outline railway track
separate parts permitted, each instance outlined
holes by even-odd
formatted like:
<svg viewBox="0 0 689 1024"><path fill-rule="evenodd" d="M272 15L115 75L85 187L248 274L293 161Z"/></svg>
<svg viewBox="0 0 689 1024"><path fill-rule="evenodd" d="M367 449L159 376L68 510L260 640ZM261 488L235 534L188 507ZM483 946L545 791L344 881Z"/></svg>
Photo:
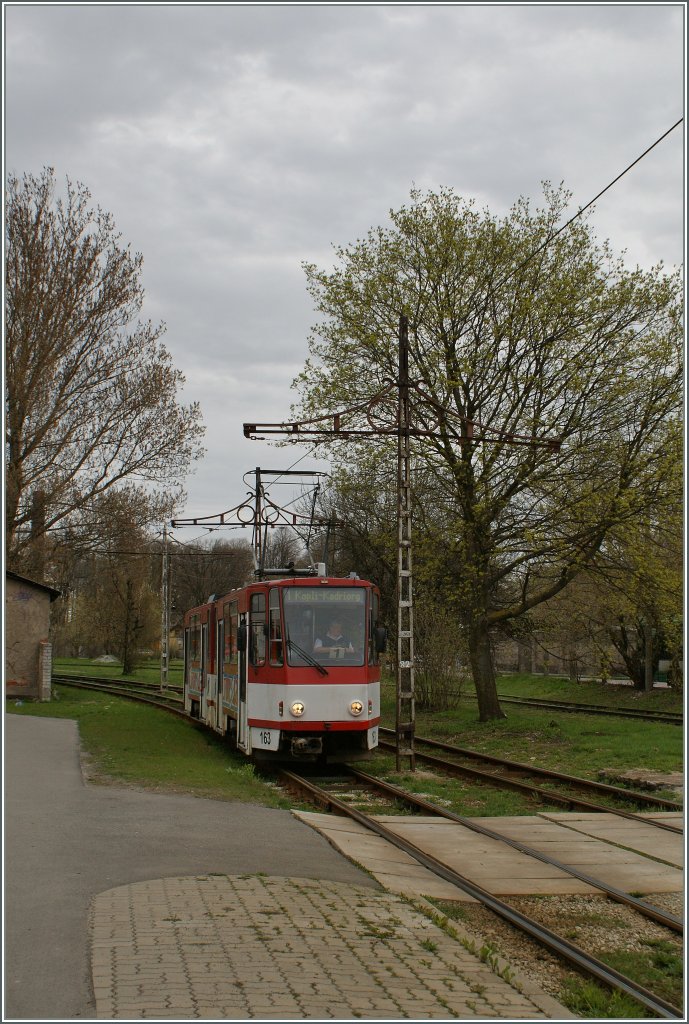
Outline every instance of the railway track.
<svg viewBox="0 0 689 1024"><path fill-rule="evenodd" d="M681 712L652 711L628 708L608 708L593 704L520 697L498 694L499 699L503 702L549 710L571 713L596 714L635 719L663 724L683 725L684 717ZM52 675L55 680L65 683L72 679L96 682L110 682L123 685L122 680L103 677L60 675ZM158 684L139 683L134 685L153 690L159 689ZM174 685L167 685L166 691L182 693L183 687Z"/></svg>
<svg viewBox="0 0 689 1024"><path fill-rule="evenodd" d="M656 827L681 834L682 830L671 824L654 819L643 818L632 812L587 800L569 793L564 794L523 781L525 776L536 777L565 787L582 789L590 793L628 803L673 811L681 810L681 804L654 796L488 755L472 750L417 736L414 742L452 754L454 760L443 759L416 749L417 759L446 773L462 776L499 788L510 788L538 801L587 811L615 813L620 816L652 823ZM131 681L84 676L53 675L54 681L143 701L153 706L160 707L186 718L180 687L170 687L162 694L156 684L136 683ZM380 728L380 748L394 750L394 744L385 741L384 737L394 738L394 731ZM491 767L491 771L479 769L462 762L458 759L478 761Z"/></svg>
<svg viewBox="0 0 689 1024"><path fill-rule="evenodd" d="M53 682L73 686L77 688L93 690L134 700L161 708L186 719L191 720L185 711L181 688L175 687L169 687L163 692L153 684L105 678L53 674L52 678Z"/></svg>
<svg viewBox="0 0 689 1024"><path fill-rule="evenodd" d="M620 816L651 823L658 828L681 833L682 829L656 819L642 818L637 814L620 808L602 804L575 795L544 788L524 780L530 776L557 785L640 806L676 811L682 811L681 804L648 794L630 790L490 755L423 737L415 736L415 758L448 774L461 776L499 788L509 788L542 802L588 811L614 813ZM394 731L380 728L379 748L394 751L394 743L385 741L384 737L394 737ZM441 758L418 749L419 744L451 754L454 759ZM467 761L479 761L484 768L472 767Z"/></svg>
<svg viewBox="0 0 689 1024"><path fill-rule="evenodd" d="M648 1010L666 1019L683 1019L682 1011L607 965L571 942L515 909L452 868L352 804L351 799L351 785L353 780L365 790L385 794L390 800L406 804L416 811L455 821L490 838L494 839L582 880L610 898L630 906L643 916L676 932L682 932L682 923L680 919L602 881L583 874L523 844L505 837L471 820L454 814L430 802L352 768L346 768L342 779L329 781L327 787L287 769L279 774L288 787L306 796L319 807L351 818L411 856L424 867L467 893L502 919L581 971L608 987L629 994ZM350 791L350 799L345 798L341 791L344 784Z"/></svg>
<svg viewBox="0 0 689 1024"><path fill-rule="evenodd" d="M665 724L672 724L682 726L684 718L682 712L653 711L630 708L609 708L594 704L575 702L562 701L551 699L529 698L498 694L499 700L504 703L509 703L542 709L572 713L594 714L608 716L621 717Z"/></svg>

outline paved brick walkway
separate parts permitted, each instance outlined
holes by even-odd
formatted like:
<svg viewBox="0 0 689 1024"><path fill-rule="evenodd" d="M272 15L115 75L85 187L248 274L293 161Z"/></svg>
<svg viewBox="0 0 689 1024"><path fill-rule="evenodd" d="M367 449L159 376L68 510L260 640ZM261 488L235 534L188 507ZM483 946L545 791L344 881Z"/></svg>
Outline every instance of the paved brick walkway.
<svg viewBox="0 0 689 1024"><path fill-rule="evenodd" d="M574 1016L526 980L505 982L462 943L463 931L455 938L397 895L339 882L254 875L205 875L194 877L159 879L122 886L98 895L92 907L92 967L98 1019L411 1019L566 1019Z"/></svg>

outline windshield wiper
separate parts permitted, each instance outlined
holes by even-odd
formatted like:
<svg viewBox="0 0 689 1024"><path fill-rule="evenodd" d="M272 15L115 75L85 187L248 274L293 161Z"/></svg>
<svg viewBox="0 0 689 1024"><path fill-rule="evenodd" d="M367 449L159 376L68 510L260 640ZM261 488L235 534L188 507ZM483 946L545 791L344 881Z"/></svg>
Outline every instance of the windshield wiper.
<svg viewBox="0 0 689 1024"><path fill-rule="evenodd" d="M287 637L287 645L289 649L293 650L305 660L307 664L315 668L323 675L327 675L329 674L327 670L323 665L304 650L291 639L288 632Z"/></svg>

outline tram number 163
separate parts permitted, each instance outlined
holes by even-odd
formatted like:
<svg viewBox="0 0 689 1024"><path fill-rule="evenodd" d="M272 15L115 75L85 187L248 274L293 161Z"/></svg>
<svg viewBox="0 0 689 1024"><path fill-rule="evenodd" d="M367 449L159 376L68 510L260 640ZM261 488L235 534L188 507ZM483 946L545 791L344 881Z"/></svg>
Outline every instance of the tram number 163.
<svg viewBox="0 0 689 1024"><path fill-rule="evenodd" d="M274 729L258 728L254 727L252 730L252 747L261 748L269 750L277 750L279 746L280 730Z"/></svg>

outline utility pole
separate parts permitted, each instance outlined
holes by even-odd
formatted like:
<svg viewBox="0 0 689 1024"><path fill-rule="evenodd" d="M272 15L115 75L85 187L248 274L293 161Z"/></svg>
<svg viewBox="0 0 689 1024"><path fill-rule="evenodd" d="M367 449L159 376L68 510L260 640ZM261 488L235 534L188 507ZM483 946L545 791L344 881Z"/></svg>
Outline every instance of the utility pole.
<svg viewBox="0 0 689 1024"><path fill-rule="evenodd" d="M162 606L161 619L161 664L160 691L164 692L168 686L169 664L170 609L169 604L169 564L168 531L167 523L163 523L162 579L161 584L161 602Z"/></svg>
<svg viewBox="0 0 689 1024"><path fill-rule="evenodd" d="M402 314L399 325L398 401L397 517L398 533L398 567L397 590L398 618L396 708L396 769L401 772L403 759L408 759L408 770L415 771L414 736L415 732L414 640L413 617L411 472L410 418L408 347L408 319Z"/></svg>

